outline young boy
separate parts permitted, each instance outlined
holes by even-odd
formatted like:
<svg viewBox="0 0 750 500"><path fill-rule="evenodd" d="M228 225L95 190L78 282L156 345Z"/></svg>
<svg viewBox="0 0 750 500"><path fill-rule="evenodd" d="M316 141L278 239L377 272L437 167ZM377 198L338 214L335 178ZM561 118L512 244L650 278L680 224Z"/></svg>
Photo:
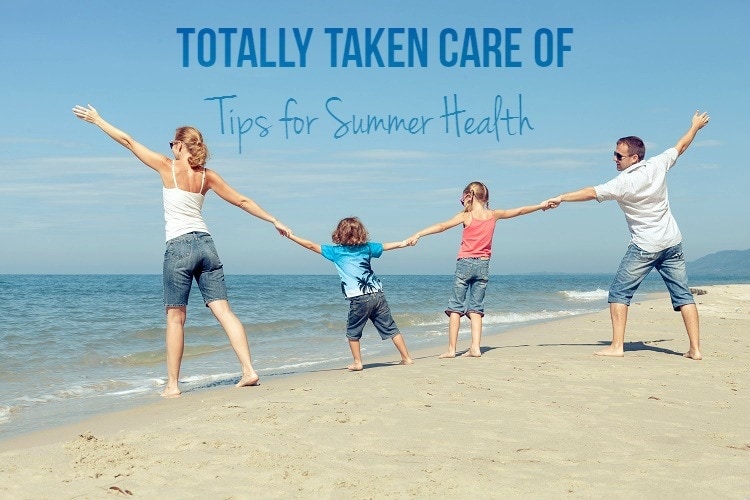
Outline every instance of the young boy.
<svg viewBox="0 0 750 500"><path fill-rule="evenodd" d="M335 245L321 245L288 233L291 240L333 262L342 280L341 284L342 292L350 304L346 333L354 362L347 367L350 371L361 371L363 367L360 349L360 340L365 323L370 319L384 341L390 337L401 356L401 365L413 364L403 338L392 316L379 279L372 270L370 262L373 257L378 258L386 251L407 246L406 241L381 244L368 241L369 236L364 226L358 218L350 217L341 220L332 234L332 240Z"/></svg>

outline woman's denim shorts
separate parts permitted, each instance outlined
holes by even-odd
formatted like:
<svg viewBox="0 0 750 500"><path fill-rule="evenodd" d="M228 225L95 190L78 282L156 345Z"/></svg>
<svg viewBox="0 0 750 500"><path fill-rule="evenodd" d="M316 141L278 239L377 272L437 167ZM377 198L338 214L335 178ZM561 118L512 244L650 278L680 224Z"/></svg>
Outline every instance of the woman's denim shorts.
<svg viewBox="0 0 750 500"><path fill-rule="evenodd" d="M222 264L210 234L203 232L192 232L170 239L166 244L163 267L164 303L166 308L187 306L193 278L196 280L206 305L210 302L217 300L227 300L227 293Z"/></svg>

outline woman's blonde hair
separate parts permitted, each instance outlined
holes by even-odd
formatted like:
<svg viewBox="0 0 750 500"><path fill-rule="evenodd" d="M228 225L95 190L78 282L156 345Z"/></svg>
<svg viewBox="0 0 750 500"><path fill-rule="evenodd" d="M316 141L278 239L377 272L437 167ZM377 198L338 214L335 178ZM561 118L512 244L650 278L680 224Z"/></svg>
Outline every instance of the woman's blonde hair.
<svg viewBox="0 0 750 500"><path fill-rule="evenodd" d="M189 126L184 126L176 129L175 136L175 142L178 141L184 144L189 154L188 163L193 168L205 165L209 157L209 153L202 136L201 132L196 128Z"/></svg>
<svg viewBox="0 0 750 500"><path fill-rule="evenodd" d="M341 220L332 234L332 241L336 244L347 246L355 246L365 244L369 239L368 232L360 220L356 217L349 217Z"/></svg>
<svg viewBox="0 0 750 500"><path fill-rule="evenodd" d="M474 201L478 202L485 208L489 208L489 189L481 182L475 181L468 184L463 191L462 200L464 208L464 212L468 212L472 210Z"/></svg>

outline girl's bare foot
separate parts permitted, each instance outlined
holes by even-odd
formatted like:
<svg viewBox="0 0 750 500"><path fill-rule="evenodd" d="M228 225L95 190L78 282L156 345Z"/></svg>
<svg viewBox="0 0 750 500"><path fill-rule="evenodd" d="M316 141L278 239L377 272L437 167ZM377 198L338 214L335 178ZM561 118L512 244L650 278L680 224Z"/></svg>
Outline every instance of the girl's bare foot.
<svg viewBox="0 0 750 500"><path fill-rule="evenodd" d="M462 357L481 357L482 355L481 350L474 351L470 349L471 350L469 350L462 354Z"/></svg>
<svg viewBox="0 0 750 500"><path fill-rule="evenodd" d="M687 351L689 352L683 354L684 357L689 358L695 360L701 360L702 358L702 354L698 351Z"/></svg>
<svg viewBox="0 0 750 500"><path fill-rule="evenodd" d="M450 350L438 356L440 359L447 358L454 358L456 354L455 355L455 351L450 351Z"/></svg>
<svg viewBox="0 0 750 500"><path fill-rule="evenodd" d="M409 365L413 364L413 360L410 358L405 358L407 359L402 359L400 363L398 364L403 365Z"/></svg>
<svg viewBox="0 0 750 500"><path fill-rule="evenodd" d="M362 371L363 369L363 365L360 363L355 362L347 366L347 369L350 371Z"/></svg>

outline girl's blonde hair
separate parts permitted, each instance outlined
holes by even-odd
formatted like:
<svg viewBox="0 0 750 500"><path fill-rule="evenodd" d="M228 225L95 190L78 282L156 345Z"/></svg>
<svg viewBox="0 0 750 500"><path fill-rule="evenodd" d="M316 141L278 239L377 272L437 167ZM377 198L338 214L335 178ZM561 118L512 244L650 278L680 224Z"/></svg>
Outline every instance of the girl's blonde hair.
<svg viewBox="0 0 750 500"><path fill-rule="evenodd" d="M360 220L356 217L349 217L341 220L332 234L332 241L336 244L347 246L355 246L365 244L369 239L368 232Z"/></svg>
<svg viewBox="0 0 750 500"><path fill-rule="evenodd" d="M209 153L206 145L204 144L201 132L196 128L189 126L184 126L176 129L175 136L175 142L178 141L184 144L190 155L188 159L188 164L193 168L205 165L209 157Z"/></svg>
<svg viewBox="0 0 750 500"><path fill-rule="evenodd" d="M482 207L487 208L489 207L489 189L481 182L475 181L468 184L463 191L462 200L464 208L464 212L470 212L473 208L473 204L475 201L481 204Z"/></svg>

